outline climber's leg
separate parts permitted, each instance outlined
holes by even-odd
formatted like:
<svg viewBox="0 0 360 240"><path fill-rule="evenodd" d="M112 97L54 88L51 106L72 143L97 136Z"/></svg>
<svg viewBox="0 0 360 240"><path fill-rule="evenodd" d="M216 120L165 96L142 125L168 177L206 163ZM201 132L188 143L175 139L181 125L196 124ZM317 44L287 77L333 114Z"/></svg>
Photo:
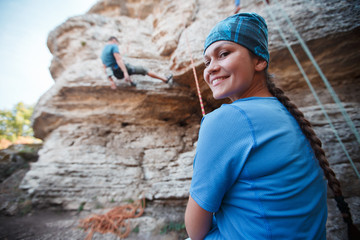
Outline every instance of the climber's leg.
<svg viewBox="0 0 360 240"><path fill-rule="evenodd" d="M111 84L111 88L114 89L116 89L116 85L114 81L115 78L114 73L111 67L107 67L105 70L108 78Z"/></svg>
<svg viewBox="0 0 360 240"><path fill-rule="evenodd" d="M172 78L172 75L167 77L162 77L151 71L141 66L134 66L130 64L126 64L127 70L128 68L129 75L137 74L142 75L147 75L153 78L158 79L164 82L164 83L168 83Z"/></svg>
<svg viewBox="0 0 360 240"><path fill-rule="evenodd" d="M111 77L108 77L111 83L111 89L116 89L116 85L114 81Z"/></svg>
<svg viewBox="0 0 360 240"><path fill-rule="evenodd" d="M240 4L240 0L235 0L235 7L234 14L237 14L240 10L241 9Z"/></svg>
<svg viewBox="0 0 360 240"><path fill-rule="evenodd" d="M146 74L149 76L153 78L159 79L160 80L164 82L164 83L168 83L172 78L172 75L167 76L166 78L162 77L161 77L153 72L150 72L150 71Z"/></svg>

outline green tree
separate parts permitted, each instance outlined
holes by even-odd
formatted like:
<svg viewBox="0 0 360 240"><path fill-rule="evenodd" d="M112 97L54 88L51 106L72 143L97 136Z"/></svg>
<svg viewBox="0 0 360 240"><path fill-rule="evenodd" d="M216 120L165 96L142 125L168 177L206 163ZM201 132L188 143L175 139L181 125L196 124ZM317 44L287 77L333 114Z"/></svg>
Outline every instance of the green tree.
<svg viewBox="0 0 360 240"><path fill-rule="evenodd" d="M0 110L0 139L4 138L14 142L19 136L33 136L33 131L31 127L31 118L33 111L33 106L28 106L21 102L17 103L12 110Z"/></svg>

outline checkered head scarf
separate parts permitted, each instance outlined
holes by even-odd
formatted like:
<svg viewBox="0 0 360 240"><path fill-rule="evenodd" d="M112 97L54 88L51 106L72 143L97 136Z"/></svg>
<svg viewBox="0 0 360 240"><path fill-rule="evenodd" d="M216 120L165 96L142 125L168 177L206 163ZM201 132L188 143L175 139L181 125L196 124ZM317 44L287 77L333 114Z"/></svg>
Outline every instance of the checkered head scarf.
<svg viewBox="0 0 360 240"><path fill-rule="evenodd" d="M269 64L268 39L268 33L267 26L265 21L262 17L255 13L238 13L240 14L233 15L220 22L212 29L210 33L207 37L204 46L204 53L209 46L214 42L223 40L237 43L245 47L258 56L264 59Z"/></svg>

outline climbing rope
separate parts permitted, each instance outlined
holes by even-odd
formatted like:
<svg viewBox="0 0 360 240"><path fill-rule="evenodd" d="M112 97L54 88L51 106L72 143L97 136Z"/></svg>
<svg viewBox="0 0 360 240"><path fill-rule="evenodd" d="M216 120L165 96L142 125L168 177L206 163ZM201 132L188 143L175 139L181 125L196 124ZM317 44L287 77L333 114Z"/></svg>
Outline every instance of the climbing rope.
<svg viewBox="0 0 360 240"><path fill-rule="evenodd" d="M190 57L193 71L194 79L196 84L197 92L199 100L202 113L202 116L205 116L205 112L204 108L201 94L199 85L198 80L194 63L190 47L187 36L186 32L184 32L186 41L187 49L188 53Z"/></svg>
<svg viewBox="0 0 360 240"><path fill-rule="evenodd" d="M280 27L279 23L278 22L272 13L269 9L266 9L271 18L274 22L281 37L293 58L304 78L310 89L321 109L330 126L342 148L353 168L355 172L355 173L358 177L360 180L360 175L353 161L345 147L339 135L325 109L325 108L312 85L300 62L296 56ZM299 34L297 34L297 39L301 38Z"/></svg>
<svg viewBox="0 0 360 240"><path fill-rule="evenodd" d="M116 235L121 238L126 238L129 234L131 230L129 222L125 222L126 219L139 217L143 214L145 206L145 198L142 199L138 200L133 203L120 206L114 208L105 214L103 215L94 215L88 218L81 220L79 227L87 231L90 229L90 231L85 238L85 240L91 240L95 232L98 232L102 234L108 233L112 233Z"/></svg>
<svg viewBox="0 0 360 240"><path fill-rule="evenodd" d="M359 144L360 144L360 135L358 131L357 131L353 122L349 116L331 85L314 58L311 53L305 42L300 35L292 23L290 19L287 14L283 11L281 7L279 7L280 11L294 33L305 52L318 72L321 78L325 84L330 94L335 102L338 106L347 123L354 134ZM278 1L274 0L275 4L278 5Z"/></svg>

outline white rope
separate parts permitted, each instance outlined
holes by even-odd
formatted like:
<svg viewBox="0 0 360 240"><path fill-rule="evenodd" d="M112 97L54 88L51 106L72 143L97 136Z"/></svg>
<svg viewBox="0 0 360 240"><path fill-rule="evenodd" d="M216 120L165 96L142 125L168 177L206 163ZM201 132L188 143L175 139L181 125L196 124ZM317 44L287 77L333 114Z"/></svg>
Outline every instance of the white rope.
<svg viewBox="0 0 360 240"><path fill-rule="evenodd" d="M325 84L327 88L333 99L340 109L340 110L351 130L354 134L359 144L360 144L360 135L358 131L357 131L353 122L349 116L334 90L324 74L323 73L316 60L315 60L306 44L294 26L288 16L281 7L279 7L280 11L294 33L302 47L308 56L314 66L318 72L321 78ZM274 1L276 5L278 5L278 1L276 0L272 0Z"/></svg>
<svg viewBox="0 0 360 240"><path fill-rule="evenodd" d="M324 107L317 94L303 68L301 64L295 54L290 45L286 39L284 34L280 27L279 23L277 21L271 11L266 8L267 11L272 19L276 25L281 37L293 58L304 78L316 100L318 103L330 126L341 146L352 166L355 172L359 179L360 179L360 175L353 161L345 147L336 130ZM265 0L262 1L265 3Z"/></svg>

